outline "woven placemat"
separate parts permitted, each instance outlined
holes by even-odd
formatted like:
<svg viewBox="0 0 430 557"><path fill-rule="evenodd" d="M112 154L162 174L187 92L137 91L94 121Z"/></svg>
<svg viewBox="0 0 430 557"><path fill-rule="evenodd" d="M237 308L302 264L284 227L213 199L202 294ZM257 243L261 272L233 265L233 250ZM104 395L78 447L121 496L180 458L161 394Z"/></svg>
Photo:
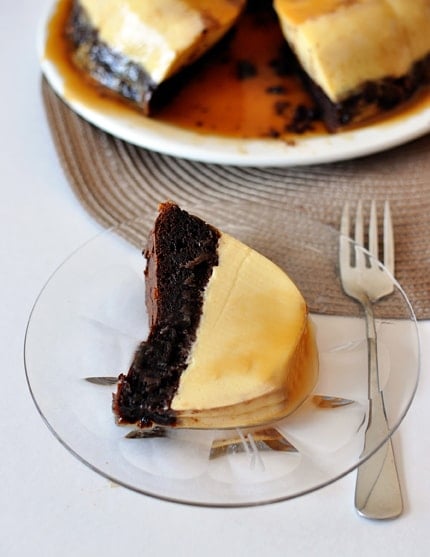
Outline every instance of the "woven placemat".
<svg viewBox="0 0 430 557"><path fill-rule="evenodd" d="M394 220L396 245L396 276L409 297L418 319L430 319L430 135L389 151L360 159L323 165L288 168L266 168L240 167L206 164L168 156L137 147L112 136L88 123L71 110L53 91L46 81L42 79L42 89L46 110L54 141L71 186L87 211L104 226L108 227L140 217L143 211L155 212L158 203L170 198L185 206L223 207L224 218L228 217L231 208L232 218L237 219L238 213L251 213L255 207L269 218L260 222L263 229L272 214L294 215L294 222L300 227L302 222L328 225L337 229L343 205L347 200L354 204L359 199L367 200L375 199L381 207L384 199L390 200ZM323 305L311 308L322 313L346 313L351 309L330 276L318 276L318 270L311 269L307 274L312 277L312 288L329 294L320 298L325 300ZM130 227L130 241L137 241Z"/></svg>

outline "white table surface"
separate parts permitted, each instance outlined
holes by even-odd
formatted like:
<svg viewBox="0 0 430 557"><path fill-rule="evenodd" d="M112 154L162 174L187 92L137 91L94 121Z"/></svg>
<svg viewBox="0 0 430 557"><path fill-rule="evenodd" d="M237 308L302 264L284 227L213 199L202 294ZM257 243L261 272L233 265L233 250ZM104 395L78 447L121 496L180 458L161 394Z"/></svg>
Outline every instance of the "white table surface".
<svg viewBox="0 0 430 557"><path fill-rule="evenodd" d="M399 519L388 522L373 522L358 517L353 507L354 473L328 487L298 499L263 507L229 510L196 508L160 501L137 494L112 484L83 465L58 443L40 418L28 392L23 365L23 346L26 323L33 303L45 280L67 254L97 232L99 228L74 197L60 166L45 119L40 92L40 76L35 45L39 19L48 0L24 0L7 4L0 20L0 65L2 78L0 110L1 230L1 325L0 484L0 556L70 556L167 555L171 553L177 556L212 555L330 556L334 555L361 556L427 556L430 537L430 385L428 374L430 359L430 322L419 323L423 350L421 383L412 408L394 438L405 495L405 514Z"/></svg>

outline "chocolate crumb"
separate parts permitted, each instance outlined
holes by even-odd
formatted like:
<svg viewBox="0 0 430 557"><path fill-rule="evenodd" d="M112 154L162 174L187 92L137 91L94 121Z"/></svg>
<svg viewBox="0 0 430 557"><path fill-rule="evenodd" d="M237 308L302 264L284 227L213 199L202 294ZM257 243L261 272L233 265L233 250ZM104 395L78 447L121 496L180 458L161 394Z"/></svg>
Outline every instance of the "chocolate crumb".
<svg viewBox="0 0 430 557"><path fill-rule="evenodd" d="M236 75L240 81L241 80L251 78L256 76L258 72L255 64L247 60L238 60L236 64Z"/></svg>
<svg viewBox="0 0 430 557"><path fill-rule="evenodd" d="M267 137L277 139L275 138L279 138L281 136L281 132L278 130L274 128L270 128L267 133Z"/></svg>
<svg viewBox="0 0 430 557"><path fill-rule="evenodd" d="M285 94L287 91L284 85L274 85L266 88L266 92L270 94L279 95Z"/></svg>
<svg viewBox="0 0 430 557"><path fill-rule="evenodd" d="M312 124L317 118L317 112L314 107L309 107L301 104L296 107L291 122L287 125L286 130L293 133L301 134L312 129L313 128Z"/></svg>

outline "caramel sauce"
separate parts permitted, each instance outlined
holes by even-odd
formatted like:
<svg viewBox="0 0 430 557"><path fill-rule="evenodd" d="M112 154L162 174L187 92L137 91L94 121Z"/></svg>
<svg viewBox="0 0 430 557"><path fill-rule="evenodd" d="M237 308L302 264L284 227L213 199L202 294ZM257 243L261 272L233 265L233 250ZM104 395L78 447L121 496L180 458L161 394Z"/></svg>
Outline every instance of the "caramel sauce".
<svg viewBox="0 0 430 557"><path fill-rule="evenodd" d="M246 138L291 136L295 135L287 130L293 118L298 106L314 107L313 101L303 88L299 79L290 68L289 75L285 75L284 63L280 55L285 46L285 41L276 18L268 11L255 13L245 13L230 40L225 41L225 47L218 48L192 76L184 87L157 116L162 120L185 127L212 133ZM312 123L314 130L323 133L322 124Z"/></svg>
<svg viewBox="0 0 430 557"><path fill-rule="evenodd" d="M198 132L232 137L251 138L278 137L292 142L299 136L324 135L328 133L320 121L314 121L299 134L291 129L291 124L298 107L313 107L313 102L293 72L279 71L279 52L286 43L273 11L267 11L245 12L235 30L199 64L194 69L193 73L164 107L153 114L152 119ZM78 102L90 108L115 116L147 119L136 106L123 100L89 78L73 64L71 46L66 38L64 29L72 6L72 0L59 0L48 24L44 57L55 66L63 81L65 99ZM430 97L428 88L392 112L366 122L367 125L386 121L391 123L394 118L404 118L430 105Z"/></svg>

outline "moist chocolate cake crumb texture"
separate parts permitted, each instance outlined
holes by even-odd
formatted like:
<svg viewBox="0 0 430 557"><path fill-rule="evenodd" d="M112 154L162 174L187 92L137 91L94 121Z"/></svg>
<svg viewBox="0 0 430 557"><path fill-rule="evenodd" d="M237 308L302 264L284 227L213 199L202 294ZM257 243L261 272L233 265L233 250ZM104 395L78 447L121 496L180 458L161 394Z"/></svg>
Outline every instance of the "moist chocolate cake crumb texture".
<svg viewBox="0 0 430 557"><path fill-rule="evenodd" d="M175 412L170 409L170 403L177 389L181 373L186 368L189 349L195 339L203 304L203 293L214 268L218 263L217 249L219 232L200 219L187 213L172 203L163 203L146 249L147 267L145 273L148 312L150 329L148 338L138 348L128 374L120 376L117 393L113 397L113 408L119 423L136 423L145 428L155 423L162 425L175 425Z"/></svg>

